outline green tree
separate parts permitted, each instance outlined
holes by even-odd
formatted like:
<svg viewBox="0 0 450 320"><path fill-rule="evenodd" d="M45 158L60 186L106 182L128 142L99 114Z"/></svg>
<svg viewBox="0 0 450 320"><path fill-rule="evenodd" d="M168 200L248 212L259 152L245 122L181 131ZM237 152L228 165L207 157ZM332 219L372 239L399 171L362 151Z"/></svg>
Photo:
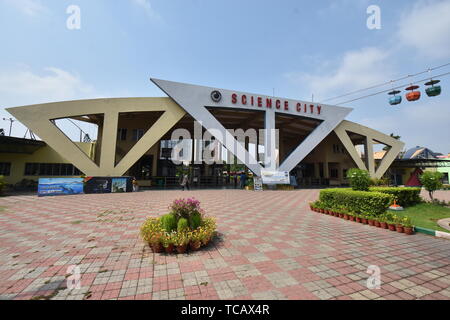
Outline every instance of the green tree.
<svg viewBox="0 0 450 320"><path fill-rule="evenodd" d="M429 193L429 195L432 201L434 200L433 195L435 191L442 188L443 186L442 182L443 174L440 172L436 172L426 171L419 177L420 181L424 187Z"/></svg>

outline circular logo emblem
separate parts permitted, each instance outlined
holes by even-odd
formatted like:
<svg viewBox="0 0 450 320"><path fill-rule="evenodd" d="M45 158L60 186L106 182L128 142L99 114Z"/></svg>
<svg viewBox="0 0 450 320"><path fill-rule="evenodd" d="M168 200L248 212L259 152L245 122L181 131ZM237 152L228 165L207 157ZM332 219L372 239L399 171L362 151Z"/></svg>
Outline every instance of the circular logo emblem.
<svg viewBox="0 0 450 320"><path fill-rule="evenodd" d="M216 90L211 92L211 99L215 102L220 102L222 98L222 96L220 92Z"/></svg>

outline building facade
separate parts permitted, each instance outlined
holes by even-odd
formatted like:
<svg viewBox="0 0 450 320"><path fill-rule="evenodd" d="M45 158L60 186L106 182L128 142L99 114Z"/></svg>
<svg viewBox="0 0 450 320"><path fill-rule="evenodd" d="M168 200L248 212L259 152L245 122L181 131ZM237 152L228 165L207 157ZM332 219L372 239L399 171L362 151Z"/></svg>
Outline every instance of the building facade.
<svg viewBox="0 0 450 320"><path fill-rule="evenodd" d="M119 98L69 101L11 108L6 110L41 138L33 150L23 153L5 146L0 151L0 164L7 183L13 184L24 178L31 178L68 173L68 169L61 169L63 164L73 165L71 173L92 176L136 176L142 185L165 186L177 184L177 174L184 165L189 167L193 184L200 186L225 186L233 184L234 160L238 160L245 169L257 176L263 175L267 172L288 172L295 177L300 185L339 185L345 183L346 170L355 167L368 170L373 178L381 178L404 146L403 142L377 131L344 119L353 109L316 103L160 80L151 80L169 96L162 98ZM54 120L65 118L96 124L98 129L97 140L92 143L74 143L54 124ZM182 164L173 163L173 152L180 140L180 133L186 141ZM382 159L375 161L373 154L374 145L380 143L390 147ZM202 162L204 153L213 150L215 163ZM362 146L366 157L361 158L356 146Z"/></svg>

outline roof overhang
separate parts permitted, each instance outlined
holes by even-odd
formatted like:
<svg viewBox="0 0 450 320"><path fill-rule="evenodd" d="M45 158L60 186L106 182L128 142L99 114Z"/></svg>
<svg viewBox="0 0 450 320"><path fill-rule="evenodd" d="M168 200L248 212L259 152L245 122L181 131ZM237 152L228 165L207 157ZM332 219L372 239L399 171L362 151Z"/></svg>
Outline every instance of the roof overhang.
<svg viewBox="0 0 450 320"><path fill-rule="evenodd" d="M46 146L46 143L42 141L14 137L4 136L0 136L0 153L15 153L28 154L32 154L40 148Z"/></svg>

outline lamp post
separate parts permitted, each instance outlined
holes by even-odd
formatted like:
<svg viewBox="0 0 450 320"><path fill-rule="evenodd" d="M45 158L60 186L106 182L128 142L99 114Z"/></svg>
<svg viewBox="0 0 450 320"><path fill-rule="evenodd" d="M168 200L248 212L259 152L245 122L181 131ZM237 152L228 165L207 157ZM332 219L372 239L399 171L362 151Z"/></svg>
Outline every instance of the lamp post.
<svg viewBox="0 0 450 320"><path fill-rule="evenodd" d="M3 118L4 121L10 121L9 136L11 136L12 128L13 123L15 120L11 118Z"/></svg>

